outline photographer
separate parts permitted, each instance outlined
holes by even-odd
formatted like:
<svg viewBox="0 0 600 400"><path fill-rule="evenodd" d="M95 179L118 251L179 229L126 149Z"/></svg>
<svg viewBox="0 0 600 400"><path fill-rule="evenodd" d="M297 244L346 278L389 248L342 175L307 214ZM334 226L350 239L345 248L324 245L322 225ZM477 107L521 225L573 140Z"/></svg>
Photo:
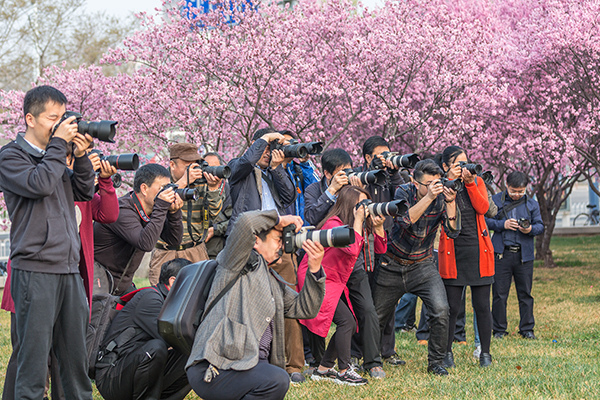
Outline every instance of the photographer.
<svg viewBox="0 0 600 400"><path fill-rule="evenodd" d="M354 186L346 186L340 190L338 199L327 215L319 225L319 229L330 229L346 225L354 227L355 242L344 248L327 248L322 263L327 276L326 283L326 296L318 315L315 319L301 321L311 332L309 336L313 353L318 366L310 377L317 380L330 379L344 384L357 385L367 384L367 380L359 376L350 363L350 351L352 335L356 330L356 324L352 309L356 295L353 297L346 285L351 276L357 273L357 260L363 253L363 249L369 233L375 233L374 245L376 253L385 253L387 246L387 240L383 225L384 217L370 216L367 207L362 203L369 198L367 190ZM375 326L374 332L369 329L367 339L373 339L372 349L375 353L373 358L378 358L377 340L379 334L376 314L370 301L372 312L367 315L357 315L359 328ZM364 365L373 377L380 378L385 376L381 367L381 360L373 359ZM303 277L308 264L303 260L298 269L299 282L297 287L302 288L304 283ZM336 330L325 351L325 341L332 322L336 324ZM333 369L336 359L338 365L339 373ZM364 322L372 317L374 323ZM364 269L358 271L364 274ZM370 289L366 295L370 296Z"/></svg>
<svg viewBox="0 0 600 400"><path fill-rule="evenodd" d="M94 223L95 284L100 281L98 290L119 295L131 291L134 273L138 269L145 252L151 251L160 237L170 246L178 246L181 242L183 230L181 209L184 203L171 187L164 189L170 182L170 176L167 169L157 164L145 164L137 170L134 179L134 190L119 199L119 216L117 222L110 224Z"/></svg>
<svg viewBox="0 0 600 400"><path fill-rule="evenodd" d="M321 157L321 163L324 175L320 182L313 183L306 188L305 195L305 219L308 224L314 226L318 225L323 219L337 200L338 193L343 187L351 182L345 171L352 168L352 160L349 154L344 150L340 148L333 149L324 151ZM360 183L356 177L351 181L361 187Z"/></svg>
<svg viewBox="0 0 600 400"><path fill-rule="evenodd" d="M274 142L285 143L285 138L281 134L268 128L264 128L256 131L251 145L242 156L231 160L228 164L231 170L231 176L229 180L233 209L227 232L229 234L238 215L243 212L255 210L276 210L280 215L285 214L285 209L293 203L296 197L296 192L293 184L282 165L285 158L283 151L276 149L271 149L270 143Z"/></svg>
<svg viewBox="0 0 600 400"><path fill-rule="evenodd" d="M388 323L401 296L408 292L420 297L429 310L430 339L428 345L428 371L437 375L448 375L442 364L446 352L449 309L443 283L433 259L433 245L438 225L443 224L447 237L456 237L460 231L460 216L457 211L455 200L456 192L442 185L440 179L444 173L433 160L421 160L414 167L414 183L401 185L396 191L395 200L407 200L410 208L405 214L396 216L387 253L381 257L381 263L374 273L373 298L381 329Z"/></svg>
<svg viewBox="0 0 600 400"><path fill-rule="evenodd" d="M217 190L223 199L221 210L216 217L210 217L209 226L204 240L207 250L208 258L215 259L225 245L225 237L232 213L232 203L229 184L225 179L220 179ZM221 156L215 152L211 152L204 155L204 160L208 165L213 167L226 165Z"/></svg>
<svg viewBox="0 0 600 400"><path fill-rule="evenodd" d="M492 238L495 255L495 274L492 289L493 294L492 313L494 337L500 339L507 335L507 327L506 306L512 279L514 279L519 305L520 318L519 327L519 334L526 339L535 339L533 309L534 301L531 295L534 257L534 237L543 233L544 227L541 216L538 202L528 196L526 192L529 181L526 174L516 171L509 174L506 179L507 190L495 194L492 198L499 210L494 218L484 218L490 229L495 232Z"/></svg>
<svg viewBox="0 0 600 400"><path fill-rule="evenodd" d="M196 263L209 258L205 242L209 234L210 220L216 218L221 210L223 203L223 195L221 190L221 180L213 175L204 171L199 165L202 161L196 145L189 143L177 143L169 147L171 182L175 183L179 189L197 189L197 199L185 201L182 210L183 237L180 245L170 246L164 240L159 240L153 251L149 267L149 283L154 286L158 281L161 266L167 261L177 258L184 258Z"/></svg>
<svg viewBox="0 0 600 400"><path fill-rule="evenodd" d="M4 193L4 197L11 221L10 241L11 245L11 292L15 308L15 323L18 342L17 370L14 397L20 399L39 399L43 397L48 367L47 362L51 347L55 349L61 368L62 382L67 399L92 399L92 390L87 370L85 338L89 314L82 277L79 268L81 246L77 226L74 201L91 201L94 191L94 176L91 163L85 152L92 140L91 136L79 133L73 116L57 124L65 113L67 100L63 93L50 86L37 86L26 93L23 106L26 131L0 150L0 188ZM72 172L66 165L67 146L73 146L74 163Z"/></svg>
<svg viewBox="0 0 600 400"><path fill-rule="evenodd" d="M298 216L279 216L275 210L262 212L256 211L240 214L233 226L225 247L217 258L218 265L207 303L211 302L229 282L243 272L235 284L213 307L197 330L194 345L186 367L188 379L195 392L205 400L255 398L284 399L291 381L285 370L284 341L284 318L312 318L317 315L325 294L325 275L321 267L324 250L320 244L307 240L302 245L307 254L308 271L303 289L298 293L287 286L268 265L278 262L282 249L282 228L294 223L298 231L303 224Z"/></svg>
<svg viewBox="0 0 600 400"><path fill-rule="evenodd" d="M165 262L161 267L159 283L136 293L117 314L108 329L102 344L103 358L96 363L96 385L103 398L107 400L117 399L164 399L177 400L184 399L191 388L188 383L184 368L187 356L170 347L159 334L157 322L159 314L166 298L180 270L191 261L179 258ZM106 347L112 342L118 345L112 350L107 352Z"/></svg>

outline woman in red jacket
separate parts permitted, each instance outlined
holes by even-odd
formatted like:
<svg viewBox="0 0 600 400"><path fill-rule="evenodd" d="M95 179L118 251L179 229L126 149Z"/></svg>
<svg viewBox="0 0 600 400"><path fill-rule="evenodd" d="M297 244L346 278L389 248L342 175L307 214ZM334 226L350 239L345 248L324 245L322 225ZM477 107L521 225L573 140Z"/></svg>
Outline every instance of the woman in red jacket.
<svg viewBox="0 0 600 400"><path fill-rule="evenodd" d="M384 217L369 216L367 208L359 203L371 197L367 191L356 186L347 185L340 190L337 201L318 227L320 229L330 229L346 225L354 228L355 239L354 243L344 248L326 248L322 264L326 277L326 293L318 315L313 319L299 321L310 330L312 352L317 359L321 353L322 357L318 368L313 372L312 379L331 379L340 384L355 385L367 384L367 380L358 375L350 366L351 350L351 338L356 329L356 321L352 310L346 285L357 259L364 245L368 232L373 231L375 239L374 245L376 253L385 253L387 244L385 231L383 227ZM306 256L298 268L298 289L302 288L307 268ZM336 329L324 353L325 341L332 322L336 324ZM339 373L333 369L337 358Z"/></svg>
<svg viewBox="0 0 600 400"><path fill-rule="evenodd" d="M462 178L464 187L458 191L456 200L460 215L461 228L460 235L455 239L449 239L442 230L439 247L439 269L445 285L450 311L447 352L444 362L446 369L454 366L452 346L457 316L460 308L461 300L465 286L471 286L473 308L475 312L481 343L480 365L485 368L491 364L490 346L492 321L490 307L490 291L494 273L494 250L483 215L488 211L489 205L487 190L482 178L462 167L460 163L468 160L466 152L458 146L451 146L446 148L442 154L442 167L448 179Z"/></svg>

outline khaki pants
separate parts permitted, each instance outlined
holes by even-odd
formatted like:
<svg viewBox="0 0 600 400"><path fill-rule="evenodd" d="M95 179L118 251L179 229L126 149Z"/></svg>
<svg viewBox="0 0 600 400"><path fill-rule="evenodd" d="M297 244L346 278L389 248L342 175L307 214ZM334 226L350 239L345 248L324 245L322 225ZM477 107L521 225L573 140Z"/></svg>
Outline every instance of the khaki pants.
<svg viewBox="0 0 600 400"><path fill-rule="evenodd" d="M286 371L290 374L294 372L301 372L304 362L304 355L303 340L301 326L298 320L285 318L284 322L285 336ZM297 276L297 272L292 260L291 255L284 253L281 259L281 263L272 266L273 270L279 274L282 278L292 285L291 288L296 291Z"/></svg>
<svg viewBox="0 0 600 400"><path fill-rule="evenodd" d="M165 262L173 260L177 258L184 258L194 263L209 259L204 242L197 245L187 249L179 251L175 250L167 250L155 248L152 252L149 267L149 279L150 285L154 285L158 284L160 275L161 267Z"/></svg>

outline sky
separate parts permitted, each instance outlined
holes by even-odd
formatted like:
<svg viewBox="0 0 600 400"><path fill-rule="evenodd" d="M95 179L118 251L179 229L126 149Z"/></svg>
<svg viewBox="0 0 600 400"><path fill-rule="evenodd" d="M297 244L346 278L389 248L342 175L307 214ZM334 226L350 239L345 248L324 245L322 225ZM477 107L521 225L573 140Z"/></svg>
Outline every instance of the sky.
<svg viewBox="0 0 600 400"><path fill-rule="evenodd" d="M154 13L154 8L160 8L162 5L162 0L88 0L86 6L89 11L105 11L109 14L119 17L125 17L129 14L144 11L151 13ZM362 0L362 3L368 7L371 7L383 4L383 0Z"/></svg>

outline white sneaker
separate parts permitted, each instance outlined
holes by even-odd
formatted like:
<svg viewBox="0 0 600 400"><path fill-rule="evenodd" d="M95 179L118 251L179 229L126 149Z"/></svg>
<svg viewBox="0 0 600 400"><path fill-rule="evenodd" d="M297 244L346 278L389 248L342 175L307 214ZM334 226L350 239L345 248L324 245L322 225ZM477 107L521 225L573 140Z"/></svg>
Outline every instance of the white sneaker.
<svg viewBox="0 0 600 400"><path fill-rule="evenodd" d="M473 357L477 359L481 358L480 357L481 351L481 345L477 345L473 353Z"/></svg>

